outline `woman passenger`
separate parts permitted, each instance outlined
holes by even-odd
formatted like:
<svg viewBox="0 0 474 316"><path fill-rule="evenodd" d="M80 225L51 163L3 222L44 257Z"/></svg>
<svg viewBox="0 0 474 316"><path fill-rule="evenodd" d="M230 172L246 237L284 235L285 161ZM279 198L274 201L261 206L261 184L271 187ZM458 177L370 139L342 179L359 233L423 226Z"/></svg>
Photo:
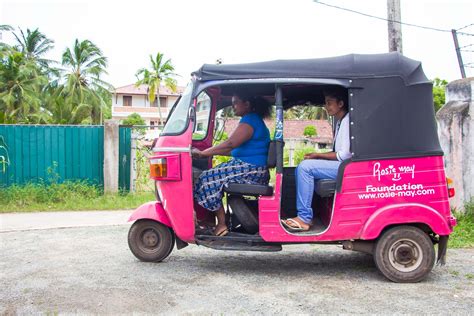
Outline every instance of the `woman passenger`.
<svg viewBox="0 0 474 316"><path fill-rule="evenodd" d="M198 158L211 157L215 155L232 156L231 160L203 172L198 179L194 188L194 199L202 206L212 212L216 212L217 218L217 224L214 230L214 236L224 236L229 232L225 220L225 213L222 201L224 186L229 183L250 184L256 184L267 185L269 180L269 173L266 165L270 138L269 130L262 119L270 115L271 107L268 101L261 97L248 95L241 92L233 94L232 103L234 114L241 117L238 125L227 140L217 145L201 151L197 149L192 150L193 157Z"/></svg>

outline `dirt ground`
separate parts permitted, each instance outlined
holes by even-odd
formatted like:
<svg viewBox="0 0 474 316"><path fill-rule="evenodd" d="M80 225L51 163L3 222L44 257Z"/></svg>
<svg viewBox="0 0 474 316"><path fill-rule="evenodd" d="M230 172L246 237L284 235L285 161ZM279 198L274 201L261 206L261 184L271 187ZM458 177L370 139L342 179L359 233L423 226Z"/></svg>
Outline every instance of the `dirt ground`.
<svg viewBox="0 0 474 316"><path fill-rule="evenodd" d="M144 263L137 260L128 249L127 234L129 225L14 231L0 233L1 263L0 314L60 313L99 314L135 313L208 314L294 314L346 313L409 314L472 314L474 310L474 249L449 249L446 267L435 267L427 280L417 284L395 284L385 279L376 269L371 256L361 253L346 251L336 246L301 245L284 247L283 252L269 253L218 251L192 245L182 250L173 250L171 256L162 263Z"/></svg>

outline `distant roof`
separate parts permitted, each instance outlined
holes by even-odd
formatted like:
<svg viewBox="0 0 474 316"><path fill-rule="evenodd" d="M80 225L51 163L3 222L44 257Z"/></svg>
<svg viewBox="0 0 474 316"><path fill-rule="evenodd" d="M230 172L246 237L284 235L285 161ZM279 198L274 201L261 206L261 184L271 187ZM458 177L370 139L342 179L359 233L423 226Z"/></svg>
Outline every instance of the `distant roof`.
<svg viewBox="0 0 474 316"><path fill-rule="evenodd" d="M119 94L145 95L148 94L148 86L146 85L135 86L135 84L132 84L121 87L115 89L114 93ZM169 88L162 86L160 86L159 93L160 95L164 96L168 95L169 96L179 95L184 91L185 87L177 86L176 92L172 92Z"/></svg>
<svg viewBox="0 0 474 316"><path fill-rule="evenodd" d="M351 54L342 56L316 59L280 60L253 63L239 64L205 64L198 70L192 73L201 81L243 79L286 78L329 78L350 79L400 76L403 79L406 85L429 82L424 73L421 66L421 62L410 59L396 52L382 54Z"/></svg>
<svg viewBox="0 0 474 316"><path fill-rule="evenodd" d="M315 126L317 131L317 136L311 138L311 139L321 143L332 143L332 129L330 123L326 120L300 120L284 119L284 135L285 139L296 138L304 138L304 130L306 126ZM229 136L239 123L240 118L233 118L227 120L224 127L225 131ZM271 133L274 129L275 121L270 119L266 119L265 123Z"/></svg>

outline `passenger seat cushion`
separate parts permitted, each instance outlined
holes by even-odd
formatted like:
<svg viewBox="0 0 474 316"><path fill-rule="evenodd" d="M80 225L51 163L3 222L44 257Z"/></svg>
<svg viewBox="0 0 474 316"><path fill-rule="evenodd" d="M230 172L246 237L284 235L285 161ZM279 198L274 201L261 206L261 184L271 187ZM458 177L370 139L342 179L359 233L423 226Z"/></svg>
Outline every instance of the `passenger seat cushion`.
<svg viewBox="0 0 474 316"><path fill-rule="evenodd" d="M260 195L265 196L269 196L273 195L273 188L274 187L265 185L243 184L233 183L229 183L224 186L224 191L228 193L238 194L243 195L253 195L255 196Z"/></svg>
<svg viewBox="0 0 474 316"><path fill-rule="evenodd" d="M315 181L315 191L319 196L324 197L328 197L334 195L336 188L336 180L330 179L323 179Z"/></svg>

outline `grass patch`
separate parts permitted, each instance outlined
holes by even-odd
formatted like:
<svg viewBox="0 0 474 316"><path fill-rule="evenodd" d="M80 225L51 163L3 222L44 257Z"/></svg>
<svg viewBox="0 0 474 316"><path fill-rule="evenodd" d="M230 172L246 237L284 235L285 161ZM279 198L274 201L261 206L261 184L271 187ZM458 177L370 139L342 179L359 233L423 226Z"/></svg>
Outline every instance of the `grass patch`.
<svg viewBox="0 0 474 316"><path fill-rule="evenodd" d="M124 209L132 209L144 203L155 199L154 194L150 192L105 194L101 188L80 181L78 182L70 182L46 184L41 183L37 184L15 185L5 188L0 188L0 213L17 212L52 211L77 210L101 210Z"/></svg>
<svg viewBox="0 0 474 316"><path fill-rule="evenodd" d="M454 227L454 232L450 236L449 243L449 247L454 248L470 247L474 247L474 202L472 201L465 205L465 211L464 213L453 211L454 215L457 219L457 226Z"/></svg>

